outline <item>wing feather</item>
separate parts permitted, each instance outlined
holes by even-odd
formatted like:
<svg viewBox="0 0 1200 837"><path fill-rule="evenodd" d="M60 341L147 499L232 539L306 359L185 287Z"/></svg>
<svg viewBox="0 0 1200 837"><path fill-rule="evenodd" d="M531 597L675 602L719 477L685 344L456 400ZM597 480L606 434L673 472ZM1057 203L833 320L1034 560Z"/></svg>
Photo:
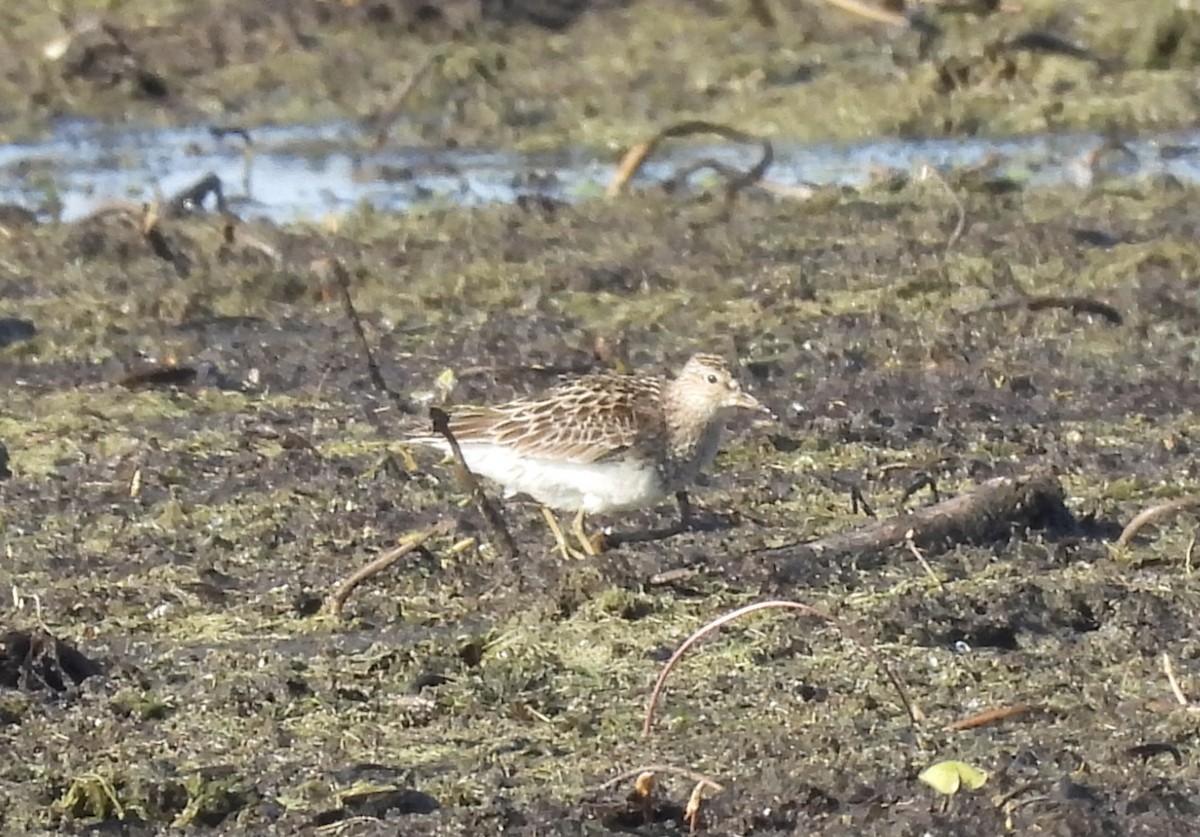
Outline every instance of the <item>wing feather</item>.
<svg viewBox="0 0 1200 837"><path fill-rule="evenodd" d="M661 407L661 381L654 378L612 375L593 375L563 384L537 397L520 399L496 406L458 409L451 413L450 429L460 442L481 442L507 446L524 455L584 464L602 461L642 447L664 431Z"/></svg>

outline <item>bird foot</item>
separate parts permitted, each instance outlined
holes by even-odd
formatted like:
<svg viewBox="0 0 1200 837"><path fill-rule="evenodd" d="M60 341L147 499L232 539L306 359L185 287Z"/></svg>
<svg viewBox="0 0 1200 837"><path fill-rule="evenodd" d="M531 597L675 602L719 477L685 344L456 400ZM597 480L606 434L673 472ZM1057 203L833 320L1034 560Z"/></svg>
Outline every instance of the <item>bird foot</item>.
<svg viewBox="0 0 1200 837"><path fill-rule="evenodd" d="M548 526L552 531L559 553L567 560L585 560L600 554L611 546L608 536L601 530L590 535L584 530L582 514L576 516L570 530L575 542L582 550L576 548L570 543L553 514L548 508L543 507L542 512Z"/></svg>
<svg viewBox="0 0 1200 837"><path fill-rule="evenodd" d="M575 517L572 524L572 533L587 555L591 557L598 555L606 549L607 538L602 530L589 535L584 528L584 515L581 511Z"/></svg>

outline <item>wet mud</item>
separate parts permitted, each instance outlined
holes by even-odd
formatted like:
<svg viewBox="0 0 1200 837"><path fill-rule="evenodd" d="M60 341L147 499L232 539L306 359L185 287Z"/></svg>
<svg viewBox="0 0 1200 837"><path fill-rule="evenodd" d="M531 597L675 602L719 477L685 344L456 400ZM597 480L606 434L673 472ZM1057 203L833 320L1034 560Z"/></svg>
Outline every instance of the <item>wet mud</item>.
<svg viewBox="0 0 1200 837"><path fill-rule="evenodd" d="M1116 546L1125 524L1146 507L1198 493L1198 189L1167 179L1036 189L974 173L819 190L802 201L748 187L735 196L650 187L569 205L535 196L506 207L431 207L401 216L364 209L319 226L232 220L215 213L112 207L71 224L6 209L0 222L0 751L0 832L262 834L999 834L1193 834L1200 811L1200 649L1194 513L1182 509ZM1193 14L1166 2L1120 24L1100 5L930 10L938 38L835 16L824 4L774 5L775 27L736 3L314 3L163 4L84 26L49 59L56 20L17 20L0 71L14 135L67 113L169 122L211 118L312 120L377 111L432 47L449 50L387 139L531 146L626 143L697 112L756 133L809 137L815 104L828 103L825 136L1182 125L1193 118ZM584 561L562 559L537 508L513 499L502 509L520 556L508 559L446 464L401 442L438 405L503 399L550 386L561 376L622 367L668 373L698 349L739 358L746 386L778 419L738 422L693 500L708 525L663 541L627 543ZM918 530L882 548L812 549L813 544L969 493L996 478L1035 481L1002 515L927 541ZM727 610L765 598L805 601L839 622L765 612L734 623L689 651L668 680L648 737L641 736L646 700L663 664L690 632ZM322 605L341 581L411 532L450 523L353 593L335 618ZM943 795L917 777L949 760L987 773L983 787ZM622 533L671 523L671 507L595 520ZM345 265L349 294L388 395L376 384L329 260ZM840 625L870 641L917 711L914 719L874 659Z"/></svg>
<svg viewBox="0 0 1200 837"><path fill-rule="evenodd" d="M12 229L3 289L8 313L37 327L2 350L0 431L9 473L0 483L7 628L41 645L6 643L0 736L16 758L0 765L0 820L9 832L117 821L128 834L190 824L222 833L282 833L325 825L362 833L682 833L692 780L660 768L656 797L629 801L632 780L597 790L619 772L655 764L702 773L723 786L700 806L702 833L973 834L1037 828L1050 833L1189 833L1200 805L1195 709L1178 705L1162 664L1167 655L1186 698L1196 700L1200 590L1191 561L1195 522L1185 513L1144 529L1127 548L1113 545L1124 524L1145 506L1196 491L1196 191L1121 185L1090 190L956 190L964 220L936 182L892 182L804 203L746 192L722 219L723 197L648 191L534 212L529 204L395 216L360 212L333 229L236 225L206 214L157 221L167 258L136 219L112 214L73 224L31 224ZM563 561L535 507L511 500L502 507L521 556L504 558L447 465L398 441L434 404L501 399L619 363L667 373L697 348L739 357L747 386L779 419L736 426L695 501L717 524L661 542L630 543L586 561ZM991 478L1042 473L1046 510L982 526L969 541L905 545L869 551L793 553L790 548L967 493ZM832 612L874 643L924 718L913 724L879 670L835 626L787 615L760 614L701 643L671 676L650 739L639 737L644 704L662 662L690 631L729 608L766 597L797 599ZM353 592L339 620L323 614L322 601L343 578L411 532L445 518L454 526ZM984 788L943 798L915 778L928 765L952 758L988 772ZM326 262L346 264L352 298L391 398L376 389ZM621 532L671 523L671 507L595 521ZM1093 306L1010 304L1016 294L1091 299ZM1018 707L1010 718L959 731L947 727L983 712ZM72 647L96 667L75 677L57 643Z"/></svg>

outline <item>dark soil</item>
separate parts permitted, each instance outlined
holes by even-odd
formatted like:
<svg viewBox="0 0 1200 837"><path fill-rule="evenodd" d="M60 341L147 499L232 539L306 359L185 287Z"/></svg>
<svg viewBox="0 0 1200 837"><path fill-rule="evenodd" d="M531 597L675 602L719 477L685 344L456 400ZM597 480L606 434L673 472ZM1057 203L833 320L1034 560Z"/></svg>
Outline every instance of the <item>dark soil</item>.
<svg viewBox="0 0 1200 837"><path fill-rule="evenodd" d="M192 267L185 279L119 214L77 224L12 227L3 290L11 314L34 322L37 333L4 349L0 430L11 474L0 483L8 604L6 655L2 716L1 819L10 833L122 819L130 834L190 823L225 833L285 832L346 818L352 832L674 833L693 783L663 770L648 824L628 785L595 790L617 772L656 762L706 773L726 786L702 806L706 833L997 834L1006 827L1071 834L1191 833L1200 805L1194 743L1200 715L1174 704L1161 659L1170 656L1185 691L1198 695L1200 587L1189 566L1194 523L1185 517L1147 528L1128 551L1111 547L1122 523L1147 504L1196 490L1197 191L961 192L966 232L945 251L956 219L939 187L891 184L888 191L836 194L805 204L742 195L728 221L714 221L720 202L650 194L535 213L516 206L400 217L352 216L338 233L256 227L226 237L219 219L200 216L162 222L157 231ZM535 509L513 501L505 509L522 557L502 559L446 466L395 441L440 391L456 401L499 399L614 363L622 348L631 366L668 372L696 348L740 356L750 388L780 419L738 428L695 499L730 525L564 563ZM816 556L781 573L778 547L869 522L850 503L855 488L880 517L934 502L928 486L902 501L908 487L930 479L942 497L1037 468L1062 485L1068 515L927 555L936 583L902 544L882 553ZM664 657L694 628L728 608L763 597L793 597L836 613L877 645L925 716L914 728L879 670L832 625L769 613L735 625L691 653L671 678L651 739L639 738L642 708ZM406 533L448 515L458 527L353 594L342 622L319 614L321 600L338 580ZM314 256L342 258L384 378L416 412L406 415L375 389L336 292ZM1121 323L1068 308L975 310L1017 291L1083 296L1119 311ZM988 784L944 801L915 776L945 758L987 770ZM1023 704L1033 711L962 733L944 728L978 712ZM623 531L670 521L665 509L600 521ZM99 667L69 669L51 634ZM1099 229L1120 243L1093 246L1075 233Z"/></svg>
<svg viewBox="0 0 1200 837"><path fill-rule="evenodd" d="M1127 549L1113 545L1124 524L1146 506L1200 491L1198 189L1166 181L1036 190L964 175L944 185L895 179L859 192L828 190L803 203L747 189L726 215L722 197L651 191L568 206L546 201L388 216L365 210L320 228L109 212L70 225L0 212L0 832L261 834L681 834L696 772L723 786L704 793L703 834L1194 834L1200 813L1200 584L1194 570L1195 517L1183 514L1144 529ZM735 2L587 3L187 2L132 3L45 59L53 17L17 16L0 60L10 131L38 130L63 113L162 121L367 118L434 47L449 51L393 131L393 140L506 146L625 143L697 114L788 137L1182 125L1194 118L1195 15L1176 4L1026 4L1022 13L933 10L943 39L878 28L816 3L776 4L773 29ZM574 374L623 366L669 373L697 349L739 358L747 386L779 419L738 425L694 500L716 526L571 562L560 558L538 510L515 500L503 508L521 557L504 558L447 465L398 441L436 404L505 399ZM995 477L1039 473L1049 504L971 528L971 542L905 544L881 550L802 552L808 542L957 495ZM640 737L644 707L663 663L693 630L731 608L767 598L793 598L825 610L872 642L922 716L913 723L881 669L836 623L771 612L734 623L690 652L670 677L649 738ZM455 526L354 592L339 620L320 611L338 581L409 533L448 518ZM940 761L960 761L988 774L983 787L942 797L917 776ZM373 383L327 259L347 265L350 292L393 400ZM625 532L670 523L666 507L594 522ZM612 777L653 764L659 788L647 801ZM949 725L1006 707L1011 716L959 731ZM1104 61L1028 32L1068 34ZM1164 657L1190 706L1173 696Z"/></svg>

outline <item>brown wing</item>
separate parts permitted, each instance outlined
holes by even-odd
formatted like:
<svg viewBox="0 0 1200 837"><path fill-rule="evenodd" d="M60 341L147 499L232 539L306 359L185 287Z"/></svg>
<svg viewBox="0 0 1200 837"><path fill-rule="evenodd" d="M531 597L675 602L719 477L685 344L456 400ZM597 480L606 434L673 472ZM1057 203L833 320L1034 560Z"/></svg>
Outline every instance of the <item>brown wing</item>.
<svg viewBox="0 0 1200 837"><path fill-rule="evenodd" d="M661 383L657 379L612 375L596 375L578 379L559 386L538 397L522 399L491 407L458 409L451 414L450 428L459 441L477 441L509 446L523 454L580 463L600 462L638 446L662 432Z"/></svg>

